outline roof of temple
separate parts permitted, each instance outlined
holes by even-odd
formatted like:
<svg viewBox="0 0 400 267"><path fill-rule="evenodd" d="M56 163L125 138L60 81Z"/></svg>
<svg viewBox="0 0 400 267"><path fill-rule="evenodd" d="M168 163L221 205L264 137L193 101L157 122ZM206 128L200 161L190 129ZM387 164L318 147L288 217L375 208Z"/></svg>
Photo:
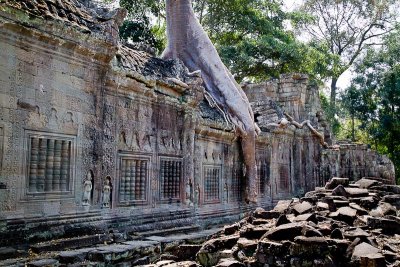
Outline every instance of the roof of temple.
<svg viewBox="0 0 400 267"><path fill-rule="evenodd" d="M188 69L183 64L183 63L177 60L165 60L155 57L144 51L140 51L133 48L132 49L129 44L126 45L121 45L118 50L115 57L114 66L128 73L137 73L143 76L147 79L161 80L165 81L169 78L174 78L186 83L186 82L192 78L187 75ZM206 121L223 124L225 128L231 130L233 126L229 126L225 120L221 111L214 107L211 107L205 99L199 103L200 113L201 117Z"/></svg>
<svg viewBox="0 0 400 267"><path fill-rule="evenodd" d="M175 78L180 80L184 82L191 77L187 76L188 71L186 67L180 61L176 60L164 60L151 55L147 52L137 50L128 44L123 44L125 45L120 45L118 50L116 54L116 61L113 65L127 72L135 72L147 77L158 80L163 80L167 78Z"/></svg>
<svg viewBox="0 0 400 267"><path fill-rule="evenodd" d="M4 10L5 7L8 7L20 10L32 16L44 18L46 20L51 20L60 22L68 26L71 26L79 29L84 32L101 31L104 27L102 23L111 19L115 16L115 14L119 9L111 11L109 9L97 6L92 3L90 7L87 7L82 1L84 0L0 0L0 4L3 6L0 10Z"/></svg>

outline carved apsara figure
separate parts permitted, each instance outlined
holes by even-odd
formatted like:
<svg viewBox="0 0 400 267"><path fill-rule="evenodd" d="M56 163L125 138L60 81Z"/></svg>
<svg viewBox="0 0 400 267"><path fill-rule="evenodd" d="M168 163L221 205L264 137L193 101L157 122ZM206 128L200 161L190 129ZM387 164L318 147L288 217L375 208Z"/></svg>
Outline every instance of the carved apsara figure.
<svg viewBox="0 0 400 267"><path fill-rule="evenodd" d="M108 176L107 176L104 183L103 190L102 203L102 207L107 208L111 207L110 206L111 194L112 189L111 184L111 178Z"/></svg>
<svg viewBox="0 0 400 267"><path fill-rule="evenodd" d="M90 170L87 174L85 181L84 179L83 188L83 192L82 205L84 206L88 206L90 205L92 189L93 189L92 180L93 182L93 177L91 172Z"/></svg>

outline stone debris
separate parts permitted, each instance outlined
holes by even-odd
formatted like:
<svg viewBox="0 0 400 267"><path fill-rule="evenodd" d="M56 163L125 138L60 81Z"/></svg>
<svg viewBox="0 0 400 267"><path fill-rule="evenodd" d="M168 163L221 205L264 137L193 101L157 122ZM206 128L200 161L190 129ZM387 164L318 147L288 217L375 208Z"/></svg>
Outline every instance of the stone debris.
<svg viewBox="0 0 400 267"><path fill-rule="evenodd" d="M398 195L399 186L383 186L379 181L368 179L362 179L356 183L350 184L347 178L333 178L325 188L318 188L314 191L307 193L306 197L289 201L280 201L272 211L267 211L259 208L237 223L226 227L212 238L204 243L197 254L197 263L203 266L400 266L400 211L397 206L391 204L399 202Z"/></svg>
<svg viewBox="0 0 400 267"><path fill-rule="evenodd" d="M227 267L242 266L392 266L400 266L400 211L397 206L392 204L398 201L399 186L385 186L374 180L351 184L347 183L346 179L335 178L329 183L337 186L331 189L319 188L307 193L306 197L283 201L279 201L274 209L269 212L259 207L240 221L216 231L194 233L190 236L176 234L169 236L150 236L142 240L120 241L115 240L111 243L91 247L52 253L23 263L27 266L104 266L188 267L207 266ZM46 244L35 247L39 253L39 246L45 253ZM336 194L333 192L346 192L345 196ZM9 251L3 249L5 256Z"/></svg>

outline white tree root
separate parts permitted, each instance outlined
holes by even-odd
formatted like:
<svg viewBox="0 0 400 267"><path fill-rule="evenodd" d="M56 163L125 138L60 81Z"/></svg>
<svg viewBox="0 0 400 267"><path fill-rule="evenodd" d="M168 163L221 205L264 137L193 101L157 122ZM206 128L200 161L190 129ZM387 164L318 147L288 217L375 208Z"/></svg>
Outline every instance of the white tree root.
<svg viewBox="0 0 400 267"><path fill-rule="evenodd" d="M200 70L206 88L213 100L226 115L228 120L234 124L241 139L243 157L246 169L246 201L253 202L257 202L257 173L255 157L255 140L260 128L255 125L253 113L247 97L241 88L234 79L232 75L222 62L214 46L200 24L195 16L190 0L166 0L167 29L168 43L167 47L162 56L165 59L179 59L188 67L189 71L194 72Z"/></svg>
<svg viewBox="0 0 400 267"><path fill-rule="evenodd" d="M303 129L306 125L311 132L313 134L318 138L320 145L326 149L336 149L337 147L337 145L330 146L325 140L324 135L316 130L311 124L309 120L306 120L301 123L298 123L298 122L294 120L295 119L285 112L284 111L284 115L287 117L287 121L294 126L299 129ZM281 124L278 124L280 128L281 126L282 128ZM287 122L285 126L286 128L287 124Z"/></svg>

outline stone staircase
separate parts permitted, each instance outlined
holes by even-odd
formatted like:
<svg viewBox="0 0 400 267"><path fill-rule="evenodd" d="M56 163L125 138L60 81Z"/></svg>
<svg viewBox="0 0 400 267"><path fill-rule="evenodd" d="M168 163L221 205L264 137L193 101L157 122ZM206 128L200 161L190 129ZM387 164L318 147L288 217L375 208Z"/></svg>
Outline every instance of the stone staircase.
<svg viewBox="0 0 400 267"><path fill-rule="evenodd" d="M118 233L98 235L92 235L67 239L63 239L38 243L31 245L28 250L24 250L17 253L18 250L14 248L0 249L0 266L110 266L134 266L146 264L164 259L178 259L180 254L188 255L189 252L194 256L200 248L202 243L212 235L221 230L220 228L215 228L201 231L197 228L185 228L180 227L162 233L154 231L153 234L159 234L151 236L152 232L145 232L134 240L125 240L122 234ZM168 256L163 254L168 252Z"/></svg>

